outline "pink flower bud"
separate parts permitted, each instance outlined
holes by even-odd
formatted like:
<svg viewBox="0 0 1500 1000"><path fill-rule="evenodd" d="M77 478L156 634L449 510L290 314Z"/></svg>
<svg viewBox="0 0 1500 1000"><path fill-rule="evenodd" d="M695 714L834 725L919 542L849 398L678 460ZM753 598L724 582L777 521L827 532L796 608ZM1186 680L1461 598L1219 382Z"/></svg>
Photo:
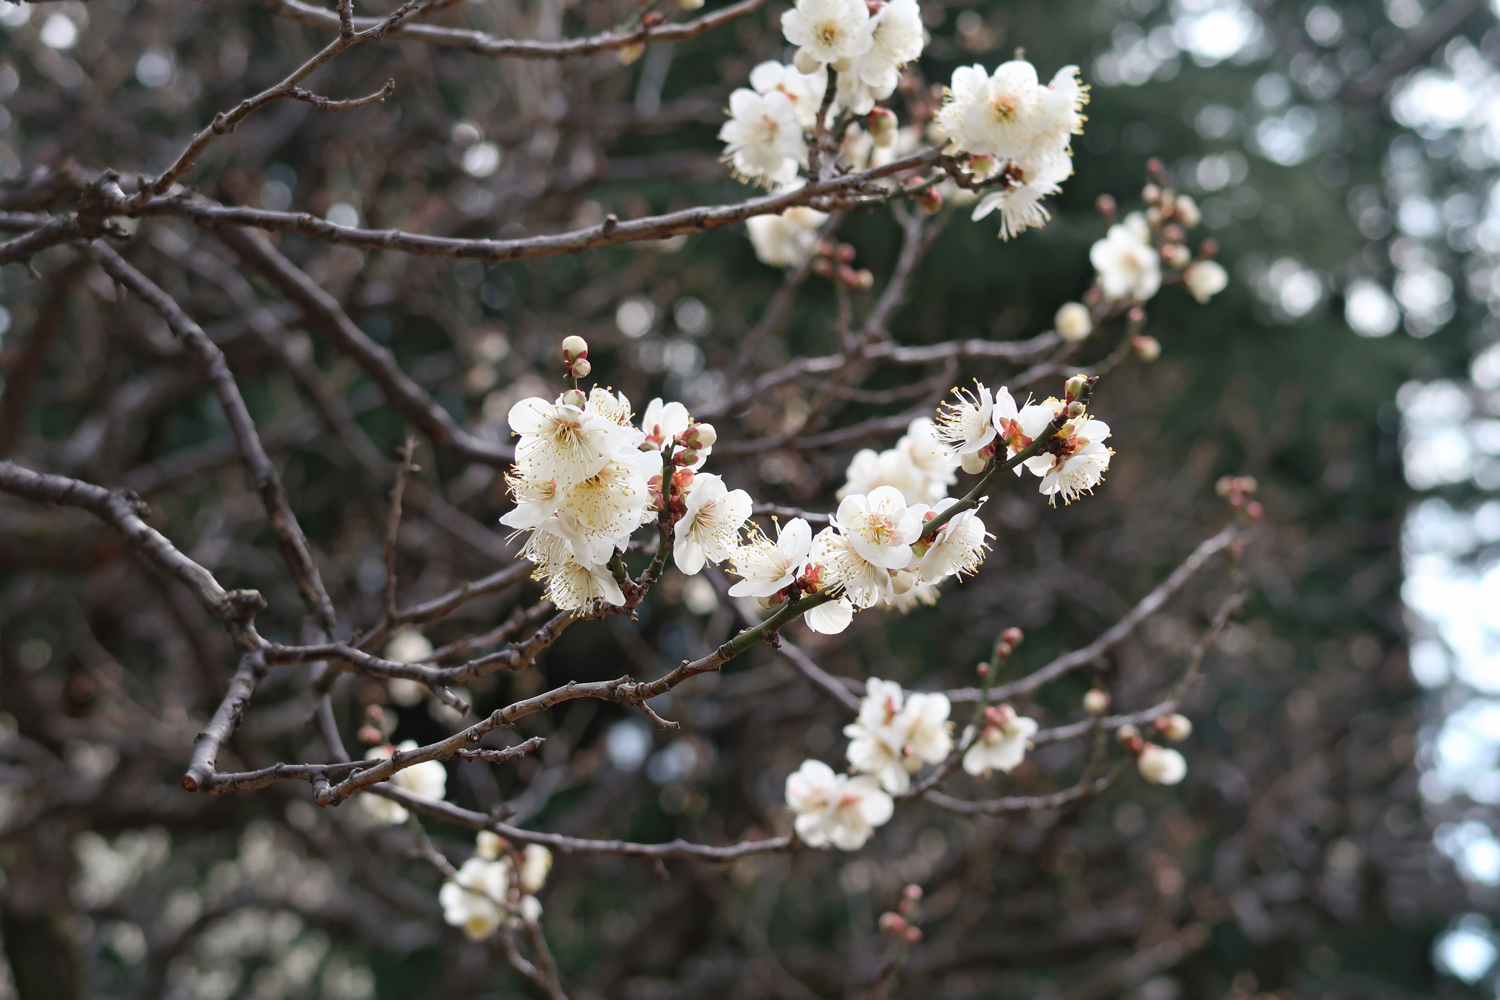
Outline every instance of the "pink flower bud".
<svg viewBox="0 0 1500 1000"><path fill-rule="evenodd" d="M895 142L897 133L897 119L895 114L887 108L875 107L869 114L869 128L871 136L876 146L884 148L892 146Z"/></svg>
<svg viewBox="0 0 1500 1000"><path fill-rule="evenodd" d="M1142 334L1132 337L1131 346L1138 359L1146 363L1151 363L1159 358L1162 350L1159 341L1154 337Z"/></svg>
<svg viewBox="0 0 1500 1000"><path fill-rule="evenodd" d="M908 926L907 920L896 912L886 911L879 919L879 927L882 932L894 935L899 935L905 932Z"/></svg>
<svg viewBox="0 0 1500 1000"><path fill-rule="evenodd" d="M920 942L922 938L922 933L919 927L913 926L909 926L905 932L905 938L908 944L914 945Z"/></svg>
<svg viewBox="0 0 1500 1000"><path fill-rule="evenodd" d="M1019 646L1024 639L1024 633L1020 628L1012 626L1005 629L1001 634L1001 639L1013 647Z"/></svg>
<svg viewBox="0 0 1500 1000"><path fill-rule="evenodd" d="M571 377L578 378L587 377L591 372L591 363L585 358L580 358L568 366L568 373Z"/></svg>

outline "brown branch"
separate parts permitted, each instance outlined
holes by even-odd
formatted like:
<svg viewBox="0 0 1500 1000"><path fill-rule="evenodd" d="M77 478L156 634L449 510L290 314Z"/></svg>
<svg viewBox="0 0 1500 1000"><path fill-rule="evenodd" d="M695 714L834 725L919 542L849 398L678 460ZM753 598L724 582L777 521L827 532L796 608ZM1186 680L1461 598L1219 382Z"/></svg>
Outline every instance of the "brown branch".
<svg viewBox="0 0 1500 1000"><path fill-rule="evenodd" d="M934 147L875 168L839 176L790 191L725 205L701 206L633 220L607 220L596 226L565 233L505 240L467 239L424 235L397 230L372 230L340 226L310 214L224 206L197 197L154 197L141 203L123 202L116 207L121 214L140 217L168 216L186 219L204 229L251 228L308 236L329 243L367 250L396 251L415 255L502 262L573 253L619 243L663 240L679 235L696 234L801 205L834 209L839 199L869 188L885 177L934 165L942 154Z"/></svg>
<svg viewBox="0 0 1500 1000"><path fill-rule="evenodd" d="M989 701L1000 702L1033 691L1067 672L1092 662L1107 650L1127 637L1138 624L1154 613L1215 555L1230 546L1240 533L1238 527L1230 525L1198 546L1192 554L1128 613L1087 646L1061 656L1024 678L990 688ZM963 688L946 692L953 703L973 702L979 700L982 692L977 688Z"/></svg>
<svg viewBox="0 0 1500 1000"><path fill-rule="evenodd" d="M210 614L224 622L238 641L251 648L261 642L249 623L266 604L257 592L249 590L226 591L206 569L184 555L166 538L142 520L146 505L131 493L110 490L74 479L31 471L8 461L0 460L0 490L36 502L81 509L112 525L124 535L128 544L148 560L187 585Z"/></svg>
<svg viewBox="0 0 1500 1000"><path fill-rule="evenodd" d="M157 177L143 185L129 203L138 206L154 195L164 194L180 179L187 174L205 151L222 136L234 132L243 121L256 111L279 100L297 96L298 84L339 54L362 41L382 37L416 10L422 0L408 0L390 14L376 20L365 29L351 34L343 34L311 57L278 83L245 100L229 111L216 114L210 124L195 135L173 163ZM379 95L361 100L366 103L373 99L383 99L387 91L383 90ZM393 89L393 82L386 86Z"/></svg>
<svg viewBox="0 0 1500 1000"><path fill-rule="evenodd" d="M324 110L346 110L382 102L395 91L395 82L392 78L379 90L363 97L348 99L334 99L315 94L300 87L293 87L287 96Z"/></svg>
<svg viewBox="0 0 1500 1000"><path fill-rule="evenodd" d="M188 791L201 790L217 794L259 789L284 781L301 780L316 783L380 763L378 759L321 764L294 764L280 763L253 771L232 773L217 773L210 770ZM500 763L517 759L539 748L546 740L541 737L533 737L520 744L502 749L458 750L451 759Z"/></svg>
<svg viewBox="0 0 1500 1000"><path fill-rule="evenodd" d="M329 336L340 350L354 359L381 389L388 402L429 438L434 445L463 459L498 467L508 467L513 457L513 449L490 443L465 432L433 398L399 368L392 352L370 339L345 312L336 299L321 288L259 234L233 228L222 230L221 237L239 256L305 312L307 322Z"/></svg>
<svg viewBox="0 0 1500 1000"><path fill-rule="evenodd" d="M264 677L268 668L266 657L261 650L252 650L243 655L225 696L221 701L209 725L197 735L189 767L181 779L181 785L186 791L193 792L205 788L214 774L218 755L223 744L238 726L256 687Z"/></svg>
<svg viewBox="0 0 1500 1000"><path fill-rule="evenodd" d="M15 239L0 244L0 265L26 261L36 254L51 247L74 240L85 234L82 226L76 216L66 216L49 221L43 226Z"/></svg>
<svg viewBox="0 0 1500 1000"><path fill-rule="evenodd" d="M519 828L500 821L489 815L464 809L446 801L426 799L385 783L369 790L402 805L410 811L444 820L475 831L488 830L516 842L541 844L558 853L584 855L606 854L647 859L683 858L720 862L727 862L750 856L788 851L794 847L792 838L785 836L721 846L698 844L679 839L660 844L644 844L618 840L594 840Z"/></svg>
<svg viewBox="0 0 1500 1000"><path fill-rule="evenodd" d="M384 615L387 621L396 617L397 574L396 570L397 542L401 522L402 502L408 480L419 469L413 462L416 444L415 439L408 437L398 454L400 460L397 465L390 496L383 553L386 575L384 598Z"/></svg>
<svg viewBox="0 0 1500 1000"><path fill-rule="evenodd" d="M683 23L652 26L603 33L585 38L554 42L497 38L481 31L411 23L401 24L388 31L387 37L459 49L490 58L514 58L548 60L580 57L646 43L687 40L753 13L765 6L768 0L742 0L734 4ZM265 0L267 6L280 16L327 31L341 31L340 19L326 10L295 0ZM351 18L353 30L365 30L377 23L375 18Z"/></svg>
<svg viewBox="0 0 1500 1000"><path fill-rule="evenodd" d="M112 278L139 296L160 315L174 334L199 357L208 369L211 385L229 422L245 466L253 478L282 553L285 565L311 615L325 634L331 634L335 626L335 614L309 546L286 497L279 475L265 452L223 353L175 300L128 263L101 240L78 245L93 257Z"/></svg>

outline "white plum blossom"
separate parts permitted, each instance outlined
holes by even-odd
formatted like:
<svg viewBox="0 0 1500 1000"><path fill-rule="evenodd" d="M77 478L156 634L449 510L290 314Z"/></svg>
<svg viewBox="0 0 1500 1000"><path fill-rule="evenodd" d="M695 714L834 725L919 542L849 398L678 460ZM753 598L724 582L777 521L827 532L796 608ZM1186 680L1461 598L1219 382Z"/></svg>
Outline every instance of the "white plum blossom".
<svg viewBox="0 0 1500 1000"><path fill-rule="evenodd" d="M870 562L857 551L850 538L833 527L822 530L814 539L809 559L809 579L821 590L841 594L853 608L867 609L890 595L891 588L891 575L888 569Z"/></svg>
<svg viewBox="0 0 1500 1000"><path fill-rule="evenodd" d="M974 391L954 387L955 400L946 400L940 407L935 427L938 439L953 450L965 472L976 473L983 470L989 459L984 451L996 437L996 430L992 421L994 400L989 390L976 379Z"/></svg>
<svg viewBox="0 0 1500 1000"><path fill-rule="evenodd" d="M882 485L866 495L849 495L842 500L832 522L848 539L854 550L869 563L889 570L902 569L911 562L912 552L911 545L920 535L924 505L908 506L901 492L893 487Z"/></svg>
<svg viewBox="0 0 1500 1000"><path fill-rule="evenodd" d="M394 635L384 650L384 658L395 662L406 663L418 663L426 661L433 655L434 648L431 642L417 628L404 628Z"/></svg>
<svg viewBox="0 0 1500 1000"><path fill-rule="evenodd" d="M446 797L446 770L441 762L429 759L399 770L388 779L390 784L425 799L440 801ZM375 822L388 825L396 825L406 821L409 813L400 803L366 792L358 797L361 807L366 815ZM407 752L418 749L416 741L407 740L394 747L389 744L375 747L368 751L368 759L388 760L395 751Z"/></svg>
<svg viewBox="0 0 1500 1000"><path fill-rule="evenodd" d="M1019 716L1007 705L985 710L986 725L966 751L963 760L963 769L974 776L988 775L995 770L1009 772L1021 763L1029 746L1029 738L1037 732L1038 725L1034 719ZM966 740L973 735L971 730L965 734Z"/></svg>
<svg viewBox="0 0 1500 1000"><path fill-rule="evenodd" d="M742 578L727 591L731 597L771 598L793 583L806 564L812 542L811 527L805 519L797 517L778 527L777 539L773 541L765 536L758 527L752 526L750 536L734 550L731 559L733 572Z"/></svg>
<svg viewBox="0 0 1500 1000"><path fill-rule="evenodd" d="M977 572L988 552L988 539L993 537L986 529L975 508L957 514L926 539L927 547L917 565L918 578L924 583L936 583L951 575L961 576ZM939 504L933 513L941 513L957 502L950 499Z"/></svg>
<svg viewBox="0 0 1500 1000"><path fill-rule="evenodd" d="M1104 239L1094 243L1090 251L1090 259L1097 271L1099 284L1107 300L1130 298L1143 302L1155 295L1161 284L1160 254L1152 245L1150 228L1142 213L1131 213L1121 222L1111 226Z"/></svg>
<svg viewBox="0 0 1500 1000"><path fill-rule="evenodd" d="M1215 295L1228 285L1228 275L1224 268L1214 260L1199 260L1188 265L1183 274L1182 278L1184 285L1192 296L1200 303L1206 303Z"/></svg>
<svg viewBox="0 0 1500 1000"><path fill-rule="evenodd" d="M1038 110L1043 89L1040 85L1034 67L1023 59L1002 63L991 75L980 65L957 68L953 74L947 101L939 110L937 125L940 133L954 141L961 150L970 154L993 156L1001 160L1014 159L1028 150L1039 129Z"/></svg>
<svg viewBox="0 0 1500 1000"><path fill-rule="evenodd" d="M558 608L564 610L581 610L596 599L619 607L625 603L624 595L608 567L597 563L586 564L580 561L564 537L547 530L536 530L530 536L522 554L537 566L535 578L547 581L547 598ZM555 518L544 527L560 522Z"/></svg>
<svg viewBox="0 0 1500 1000"><path fill-rule="evenodd" d="M929 480L928 493L935 488L945 488L956 482L954 470L958 462L952 451L938 438L934 421L926 417L917 417L909 424L905 435L897 441L895 449L907 457ZM928 502L924 497L916 497L913 502ZM930 501L934 502L941 497L941 493Z"/></svg>
<svg viewBox="0 0 1500 1000"><path fill-rule="evenodd" d="M506 472L506 485L515 504L514 508L500 518L500 523L519 531L535 528L544 523L557 512L561 499L556 478L530 475L514 467Z"/></svg>
<svg viewBox="0 0 1500 1000"><path fill-rule="evenodd" d="M899 81L901 66L921 56L924 45L924 29L916 0L891 0L879 9L865 24L861 30L870 42L861 54L838 64L837 103L857 115L869 114L876 102L890 97Z"/></svg>
<svg viewBox="0 0 1500 1000"><path fill-rule="evenodd" d="M868 682L856 721L845 727L844 732L851 740L846 754L854 771L874 776L889 794L904 794L910 786L910 776L925 763L940 763L952 749L949 719L951 707L945 695L916 693L904 695L899 684L872 678Z"/></svg>
<svg viewBox="0 0 1500 1000"><path fill-rule="evenodd" d="M522 852L518 875L518 884L523 893L532 894L539 892L545 884L553 863L553 856L549 849L541 845L531 844L526 846Z"/></svg>
<svg viewBox="0 0 1500 1000"><path fill-rule="evenodd" d="M439 899L446 923L462 928L467 937L475 941L483 940L500 928L508 916L503 904L510 889L509 864L476 856L468 859L458 870L454 879L445 883L439 891Z"/></svg>
<svg viewBox="0 0 1500 1000"><path fill-rule="evenodd" d="M796 109L787 95L779 91L762 94L741 87L730 94L730 118L722 127L718 137L726 143L725 157L732 161L736 173L745 180L770 186L791 181L796 175L798 167L806 163L807 147Z"/></svg>
<svg viewBox="0 0 1500 1000"><path fill-rule="evenodd" d="M1176 750L1148 743L1142 749L1138 759L1138 770L1145 779L1153 783L1165 785L1174 785L1182 781L1186 774L1187 768L1186 762L1182 754Z"/></svg>
<svg viewBox="0 0 1500 1000"><path fill-rule="evenodd" d="M835 495L841 500L851 495L868 493L880 487L896 488L910 504L928 500L929 479L905 452L894 448L879 452L865 448L855 454L846 471L846 482Z"/></svg>
<svg viewBox="0 0 1500 1000"><path fill-rule="evenodd" d="M773 267L789 267L800 266L810 257L817 245L819 231L828 218L826 214L805 206L794 206L777 215L757 215L746 220L748 234L758 259L763 263Z"/></svg>
<svg viewBox="0 0 1500 1000"><path fill-rule="evenodd" d="M767 61L756 66L751 72L749 79L752 88L758 93L765 94L780 91L792 104L797 121L802 128L809 130L814 128L827 84L827 69L820 64L814 73L806 74L796 68L773 61Z"/></svg>
<svg viewBox="0 0 1500 1000"><path fill-rule="evenodd" d="M808 759L786 779L785 801L795 814L794 827L798 837L810 847L834 846L847 851L857 850L867 842L875 828L887 822L893 813L894 803L872 777L837 774L824 762Z"/></svg>
<svg viewBox="0 0 1500 1000"><path fill-rule="evenodd" d="M1060 494L1066 504L1091 491L1102 479L1114 452L1103 443L1111 434L1108 424L1100 420L1084 417L1064 426L1050 446L1057 450L1032 456L1024 463L1028 470L1041 477L1040 492L1052 498L1053 505Z"/></svg>
<svg viewBox="0 0 1500 1000"><path fill-rule="evenodd" d="M678 569L689 575L701 572L705 561L719 563L732 557L739 540L739 532L751 514L753 504L748 493L741 489L727 490L720 476L702 473L694 479L686 494L686 511L674 528L673 558Z"/></svg>
<svg viewBox="0 0 1500 1000"><path fill-rule="evenodd" d="M1041 84L1033 66L1022 59L1001 64L991 75L980 65L957 68L933 126L938 136L947 139L955 150L983 160L970 160L975 179L995 184L974 208L972 216L976 221L997 210L1001 216L1000 237L1006 240L1029 228L1042 226L1051 218L1040 200L1059 191L1061 183L1072 175L1071 137L1081 132L1088 89L1081 84L1076 66L1063 67L1046 87Z"/></svg>
<svg viewBox="0 0 1500 1000"><path fill-rule="evenodd" d="M871 16L865 0L797 0L796 6L782 14L781 22L783 33L789 43L798 47L796 65L805 72L812 72L819 64L832 64L864 54L874 42L870 34L864 30Z"/></svg>
<svg viewBox="0 0 1500 1000"><path fill-rule="evenodd" d="M517 468L523 473L538 479L553 479L558 488L564 488L595 474L607 463L618 434L619 426L595 413L589 413L578 406L562 402L549 403L541 398L533 397L517 402L509 412L509 424L519 438L515 451Z"/></svg>
<svg viewBox="0 0 1500 1000"><path fill-rule="evenodd" d="M1061 183L1073 173L1071 158L1058 155L1026 166L1017 166L1013 175L1009 175L1004 186L983 196L971 213L971 220L978 221L998 209L1001 217L999 238L1008 240L1030 228L1039 228L1051 219L1050 213L1040 204L1042 198L1061 192ZM1010 182L1009 176L1014 176L1014 187Z"/></svg>

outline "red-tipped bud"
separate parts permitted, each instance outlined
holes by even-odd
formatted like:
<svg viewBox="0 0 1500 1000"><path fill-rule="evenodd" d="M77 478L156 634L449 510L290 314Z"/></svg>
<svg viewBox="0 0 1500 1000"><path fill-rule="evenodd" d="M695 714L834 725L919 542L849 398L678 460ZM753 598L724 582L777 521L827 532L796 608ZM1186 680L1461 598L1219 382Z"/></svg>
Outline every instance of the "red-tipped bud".
<svg viewBox="0 0 1500 1000"><path fill-rule="evenodd" d="M1192 254L1182 243L1172 242L1163 246L1160 251L1163 261L1171 267L1178 269L1185 269L1192 259Z"/></svg>
<svg viewBox="0 0 1500 1000"><path fill-rule="evenodd" d="M991 676L993 671L990 664L981 661L976 667L976 673L979 678L985 679Z"/></svg>
<svg viewBox="0 0 1500 1000"><path fill-rule="evenodd" d="M1204 240L1199 246L1198 255L1200 259L1211 259L1215 257L1219 250L1219 243L1214 239L1210 238Z"/></svg>
<svg viewBox="0 0 1500 1000"><path fill-rule="evenodd" d="M904 887L903 892L904 898L911 900L918 900L922 898L924 894L921 886L913 883Z"/></svg>
<svg viewBox="0 0 1500 1000"><path fill-rule="evenodd" d="M922 933L919 927L914 926L910 926L906 929L904 937L907 943L913 946L922 940Z"/></svg>
<svg viewBox="0 0 1500 1000"><path fill-rule="evenodd" d="M357 735L361 742L368 745L377 745L383 743L385 739L384 735L380 729L373 725L366 724L359 728Z"/></svg>
<svg viewBox="0 0 1500 1000"><path fill-rule="evenodd" d="M649 11L643 15L641 23L643 27L654 27L664 22L665 16L661 11Z"/></svg>
<svg viewBox="0 0 1500 1000"><path fill-rule="evenodd" d="M1114 198L1107 194L1101 194L1096 200L1096 208L1107 221L1111 221L1115 218L1118 209L1117 204Z"/></svg>
<svg viewBox="0 0 1500 1000"><path fill-rule="evenodd" d="M904 933L909 925L907 920L896 912L886 911L879 919L879 927L882 932L893 935L900 935Z"/></svg>
<svg viewBox="0 0 1500 1000"><path fill-rule="evenodd" d="M581 409L587 404L587 396L583 391L576 389L570 389L564 391L561 395L560 400L563 404Z"/></svg>
<svg viewBox="0 0 1500 1000"><path fill-rule="evenodd" d="M1068 379L1065 385L1065 400L1071 402L1079 398L1088 388L1091 380L1085 375L1079 374Z"/></svg>
<svg viewBox="0 0 1500 1000"><path fill-rule="evenodd" d="M1259 501L1251 501L1245 508L1247 517L1253 520L1260 520L1264 515L1264 507Z"/></svg>
<svg viewBox="0 0 1500 1000"><path fill-rule="evenodd" d="M881 107L871 109L868 120L870 134L876 146L886 148L894 145L897 136L898 124L896 115L888 109Z"/></svg>
<svg viewBox="0 0 1500 1000"><path fill-rule="evenodd" d="M838 245L836 249L835 256L840 263L847 264L852 264L856 258L856 249L852 244L844 243Z"/></svg>
<svg viewBox="0 0 1500 1000"><path fill-rule="evenodd" d="M1127 752L1133 755L1139 755L1146 744L1138 729L1132 725L1123 725L1117 732L1117 739Z"/></svg>
<svg viewBox="0 0 1500 1000"><path fill-rule="evenodd" d="M1154 724L1157 731L1165 739L1172 742L1180 742L1186 739L1191 735L1193 728L1191 721L1181 714L1174 713L1157 718Z"/></svg>
<svg viewBox="0 0 1500 1000"><path fill-rule="evenodd" d="M818 257L811 262L811 269L816 275L826 278L831 278L834 271L834 264L826 257Z"/></svg>
<svg viewBox="0 0 1500 1000"><path fill-rule="evenodd" d="M1009 644L1013 647L1019 646L1024 639L1024 633L1020 628L1012 626L1005 629L1001 634L1001 639Z"/></svg>
<svg viewBox="0 0 1500 1000"><path fill-rule="evenodd" d="M1146 363L1152 363L1160 357L1161 351L1161 346L1158 340L1150 335L1138 334L1131 338L1131 347L1137 358Z"/></svg>
<svg viewBox="0 0 1500 1000"><path fill-rule="evenodd" d="M1145 186L1142 192L1142 200L1148 205L1155 205L1161 200L1162 190L1157 184L1151 183Z"/></svg>

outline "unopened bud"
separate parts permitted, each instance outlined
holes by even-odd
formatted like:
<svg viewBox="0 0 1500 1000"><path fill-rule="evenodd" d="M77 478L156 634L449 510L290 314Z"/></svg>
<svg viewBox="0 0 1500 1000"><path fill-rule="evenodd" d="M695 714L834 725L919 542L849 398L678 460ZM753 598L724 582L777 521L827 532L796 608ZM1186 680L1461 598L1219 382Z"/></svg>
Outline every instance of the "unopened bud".
<svg viewBox="0 0 1500 1000"><path fill-rule="evenodd" d="M1068 403L1066 411L1068 418L1075 419L1083 416L1086 412L1087 408L1085 404L1080 401L1076 400Z"/></svg>
<svg viewBox="0 0 1500 1000"><path fill-rule="evenodd" d="M1117 212L1117 204L1114 198L1107 194L1101 194L1096 200L1096 208L1107 221L1112 221Z"/></svg>
<svg viewBox="0 0 1500 1000"><path fill-rule="evenodd" d="M1186 761L1178 751L1145 743L1139 752L1138 770L1145 779L1153 783L1165 785L1174 785L1180 782L1185 776L1187 769Z"/></svg>
<svg viewBox="0 0 1500 1000"><path fill-rule="evenodd" d="M886 911L879 919L879 927L882 932L894 935L900 935L904 933L909 925L907 920L896 912Z"/></svg>
<svg viewBox="0 0 1500 1000"><path fill-rule="evenodd" d="M688 430L696 432L696 448L708 448L715 444L717 440L716 430L712 424L706 423L696 423Z"/></svg>
<svg viewBox="0 0 1500 1000"><path fill-rule="evenodd" d="M1137 358L1146 363L1152 363L1159 358L1162 350L1159 341L1155 338L1148 335L1140 334L1132 337L1131 346Z"/></svg>
<svg viewBox="0 0 1500 1000"><path fill-rule="evenodd" d="M1155 205L1160 201L1162 192L1160 187L1155 184L1147 184L1142 191L1142 200L1148 205Z"/></svg>
<svg viewBox="0 0 1500 1000"><path fill-rule="evenodd" d="M621 65L629 65L638 60L645 53L645 45L641 43L635 43L621 47L618 53L618 60Z"/></svg>
<svg viewBox="0 0 1500 1000"><path fill-rule="evenodd" d="M909 926L905 932L905 939L908 944L914 945L918 943L922 940L922 933L919 927L913 926Z"/></svg>
<svg viewBox="0 0 1500 1000"><path fill-rule="evenodd" d="M1160 251L1163 261L1173 268L1181 269L1186 268L1192 259L1191 252L1183 245L1179 243L1170 243L1163 246Z"/></svg>
<svg viewBox="0 0 1500 1000"><path fill-rule="evenodd" d="M941 192L935 187L927 187L918 193L916 201L919 207L929 215L935 215L942 210L944 202Z"/></svg>
<svg viewBox="0 0 1500 1000"><path fill-rule="evenodd" d="M1221 497L1228 497L1230 493L1236 491L1236 477L1228 476L1222 476L1216 483L1215 489L1217 494Z"/></svg>
<svg viewBox="0 0 1500 1000"><path fill-rule="evenodd" d="M641 23L643 27L653 27L664 22L665 16L661 11L648 11L643 15Z"/></svg>
<svg viewBox="0 0 1500 1000"><path fill-rule="evenodd" d="M982 679L990 677L992 673L991 665L985 662L981 662L976 667L976 675Z"/></svg>
<svg viewBox="0 0 1500 1000"><path fill-rule="evenodd" d="M1258 487L1257 480L1251 476L1241 476L1235 478L1236 489L1247 494L1252 494L1256 492Z"/></svg>
<svg viewBox="0 0 1500 1000"><path fill-rule="evenodd" d="M689 11L699 9L704 6L705 0L675 0L677 6L680 9Z"/></svg>
<svg viewBox="0 0 1500 1000"><path fill-rule="evenodd" d="M1211 259L1215 257L1219 250L1219 243L1214 239L1210 238L1205 240L1199 245L1198 256L1202 259Z"/></svg>
<svg viewBox="0 0 1500 1000"><path fill-rule="evenodd" d="M1163 220L1162 212L1160 208L1153 206L1146 210L1145 216L1148 223L1153 229L1159 227Z"/></svg>
<svg viewBox="0 0 1500 1000"><path fill-rule="evenodd" d="M695 450L691 448L685 448L674 452L672 459L673 463L679 466L687 467L696 465L699 459L699 453Z"/></svg>
<svg viewBox="0 0 1500 1000"><path fill-rule="evenodd" d="M380 729L372 725L367 724L360 727L357 734L360 741L365 744L370 745L377 745L383 743L385 739L384 735Z"/></svg>
<svg viewBox="0 0 1500 1000"><path fill-rule="evenodd" d="M831 278L834 270L834 265L825 255L812 260L811 270L820 277Z"/></svg>
<svg viewBox="0 0 1500 1000"><path fill-rule="evenodd" d="M1201 222L1201 213L1195 201L1189 196L1184 194L1177 197L1175 206L1177 218L1186 229L1196 228Z"/></svg>
<svg viewBox="0 0 1500 1000"><path fill-rule="evenodd" d="M1085 693L1083 700L1083 707L1090 715L1097 716L1103 715L1108 709L1112 699L1107 692L1098 688L1094 688Z"/></svg>
<svg viewBox="0 0 1500 1000"><path fill-rule="evenodd" d="M1089 388L1089 377L1079 374L1068 379L1065 385L1065 399L1070 402L1077 399Z"/></svg>
<svg viewBox="0 0 1500 1000"><path fill-rule="evenodd" d="M1181 714L1174 713L1158 718L1155 722L1155 727L1162 737L1171 742L1180 742L1186 739L1191 735L1193 728L1191 721Z"/></svg>
<svg viewBox="0 0 1500 1000"><path fill-rule="evenodd" d="M385 721L385 713L383 707L377 704L370 704L365 707L364 714L364 720L366 724L377 726L382 726Z"/></svg>
<svg viewBox="0 0 1500 1000"><path fill-rule="evenodd" d="M988 179L998 168L999 162L995 157L988 155L971 155L969 159L969 169L974 178L978 180Z"/></svg>
<svg viewBox="0 0 1500 1000"><path fill-rule="evenodd" d="M1183 243L1186 239L1186 233L1185 228L1174 221L1164 226L1162 232L1163 236L1167 241L1175 243Z"/></svg>
<svg viewBox="0 0 1500 1000"><path fill-rule="evenodd" d="M1079 302L1070 302L1063 305L1056 314L1054 322L1057 333L1062 340L1069 342L1077 342L1086 339L1093 330L1093 321L1089 308Z"/></svg>
<svg viewBox="0 0 1500 1000"><path fill-rule="evenodd" d="M1133 754L1139 753L1143 743L1139 730L1133 725L1128 724L1120 727L1116 735L1119 742L1127 751Z"/></svg>
<svg viewBox="0 0 1500 1000"><path fill-rule="evenodd" d="M852 264L856 258L856 249L852 244L844 243L838 245L835 252L836 259L841 263L848 264Z"/></svg>
<svg viewBox="0 0 1500 1000"><path fill-rule="evenodd" d="M568 373L571 377L578 378L583 378L588 376L591 372L591 363L585 358L581 358L568 365Z"/></svg>
<svg viewBox="0 0 1500 1000"><path fill-rule="evenodd" d="M1252 520L1258 520L1262 518L1264 514L1264 507L1259 501L1252 501L1245 507L1246 515Z"/></svg>
<svg viewBox="0 0 1500 1000"><path fill-rule="evenodd" d="M574 389L568 389L563 392L560 397L560 402L564 405L572 406L581 409L587 404L587 396L582 390Z"/></svg>
<svg viewBox="0 0 1500 1000"><path fill-rule="evenodd" d="M1009 644L1003 641L998 641L994 648L994 654L996 659L1002 661L1007 660L1013 653L1013 647Z"/></svg>
<svg viewBox="0 0 1500 1000"><path fill-rule="evenodd" d="M886 148L895 144L897 132L897 119L895 114L887 108L877 107L871 110L868 119L869 131L875 145L882 148Z"/></svg>
<svg viewBox="0 0 1500 1000"><path fill-rule="evenodd" d="M586 340L580 336L571 335L562 340L562 347L564 362L571 363L580 358L587 358L589 349Z"/></svg>
<svg viewBox="0 0 1500 1000"><path fill-rule="evenodd" d="M1019 646L1024 639L1024 633L1020 628L1012 626L1005 629L1001 634L1001 639L1013 647Z"/></svg>
<svg viewBox="0 0 1500 1000"><path fill-rule="evenodd" d="M913 883L904 887L903 892L904 898L911 900L918 900L922 898L924 893L921 886Z"/></svg>
<svg viewBox="0 0 1500 1000"><path fill-rule="evenodd" d="M860 269L856 271L848 268L843 268L840 273L850 288L858 290L868 290L874 287L874 277L872 272L868 269ZM842 272L848 271L847 276Z"/></svg>

